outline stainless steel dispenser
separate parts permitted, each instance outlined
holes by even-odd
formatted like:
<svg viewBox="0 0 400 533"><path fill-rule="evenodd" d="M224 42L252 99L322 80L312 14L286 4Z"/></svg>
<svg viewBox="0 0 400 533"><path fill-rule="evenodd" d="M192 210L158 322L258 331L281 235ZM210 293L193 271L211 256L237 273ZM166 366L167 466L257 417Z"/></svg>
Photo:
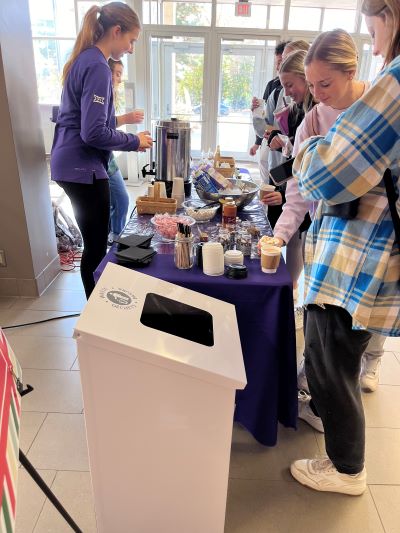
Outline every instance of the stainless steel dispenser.
<svg viewBox="0 0 400 533"><path fill-rule="evenodd" d="M190 171L191 131L190 122L180 120L176 118L172 118L169 120L159 120L156 126L156 180L172 182L175 177L182 177L186 183L189 181Z"/></svg>

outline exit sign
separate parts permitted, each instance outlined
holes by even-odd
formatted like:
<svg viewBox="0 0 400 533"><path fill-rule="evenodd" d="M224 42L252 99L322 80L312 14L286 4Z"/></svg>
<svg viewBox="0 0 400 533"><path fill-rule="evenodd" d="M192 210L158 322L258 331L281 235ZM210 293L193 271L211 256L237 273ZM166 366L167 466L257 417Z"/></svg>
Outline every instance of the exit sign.
<svg viewBox="0 0 400 533"><path fill-rule="evenodd" d="M244 17L250 17L251 15L251 3L247 1L243 1L245 2L235 2L235 16Z"/></svg>

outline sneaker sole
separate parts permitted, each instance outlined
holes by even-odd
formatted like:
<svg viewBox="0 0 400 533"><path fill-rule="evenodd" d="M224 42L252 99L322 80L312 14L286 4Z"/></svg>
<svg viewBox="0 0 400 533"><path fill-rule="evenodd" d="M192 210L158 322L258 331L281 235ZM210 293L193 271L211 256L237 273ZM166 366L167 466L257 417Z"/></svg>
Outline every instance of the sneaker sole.
<svg viewBox="0 0 400 533"><path fill-rule="evenodd" d="M359 496L363 494L366 489L366 485L362 487L350 486L352 485L339 487L335 491L335 487L321 487L315 483L300 471L291 464L290 470L292 477L302 485L317 491L326 492L331 492L343 494L353 496Z"/></svg>
<svg viewBox="0 0 400 533"><path fill-rule="evenodd" d="M376 387L366 386L361 386L361 388L362 392L369 393L371 393L376 392L377 388L377 385Z"/></svg>

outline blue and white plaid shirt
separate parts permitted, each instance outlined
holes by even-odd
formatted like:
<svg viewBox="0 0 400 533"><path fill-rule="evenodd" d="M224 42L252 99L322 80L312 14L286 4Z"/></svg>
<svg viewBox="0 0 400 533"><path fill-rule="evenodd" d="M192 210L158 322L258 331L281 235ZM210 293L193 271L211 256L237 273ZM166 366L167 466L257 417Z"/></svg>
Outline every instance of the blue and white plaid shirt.
<svg viewBox="0 0 400 533"><path fill-rule="evenodd" d="M395 236L385 188L382 178L386 167L391 169L395 188L400 191L400 57L396 57L379 75L370 89L363 96L341 115L325 137L312 137L303 143L294 163L294 176L299 179L299 189L307 200L321 200L330 205L338 204L361 198L357 216L353 221L321 215L321 202L307 236L305 278L305 304L329 304L339 306L347 310L352 316L354 329L366 329L390 336L400 336L400 261L399 244L394 242ZM397 211L400 212L400 199L397 199Z"/></svg>

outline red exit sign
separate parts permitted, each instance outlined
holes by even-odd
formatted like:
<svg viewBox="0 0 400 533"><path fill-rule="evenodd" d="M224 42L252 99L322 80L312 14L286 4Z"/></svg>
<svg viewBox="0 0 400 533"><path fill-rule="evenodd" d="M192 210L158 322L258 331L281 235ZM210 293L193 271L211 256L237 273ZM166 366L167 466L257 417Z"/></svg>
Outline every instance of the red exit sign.
<svg viewBox="0 0 400 533"><path fill-rule="evenodd" d="M246 1L244 2L236 2L235 5L235 16L248 17L252 16L251 15L251 3Z"/></svg>

